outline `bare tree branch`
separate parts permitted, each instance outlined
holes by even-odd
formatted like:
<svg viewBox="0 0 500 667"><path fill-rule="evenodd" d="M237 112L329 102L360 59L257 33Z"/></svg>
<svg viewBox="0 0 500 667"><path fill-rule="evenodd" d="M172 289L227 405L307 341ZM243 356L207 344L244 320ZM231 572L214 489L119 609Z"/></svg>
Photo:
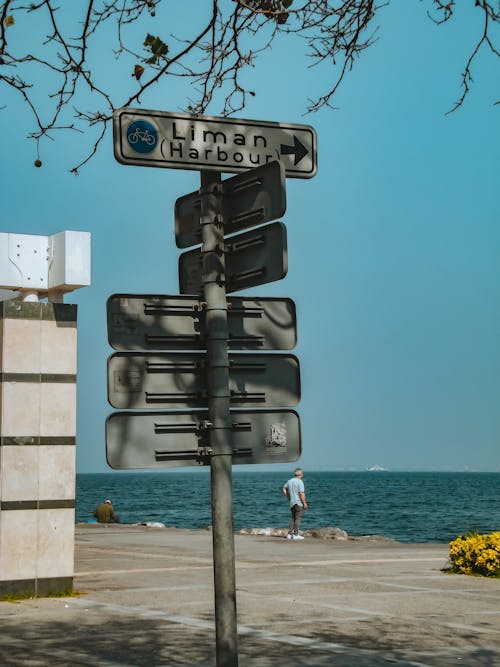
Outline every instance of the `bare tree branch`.
<svg viewBox="0 0 500 667"><path fill-rule="evenodd" d="M76 173L97 151L116 108L140 103L143 96L154 86L172 77L183 78L193 84L194 94L186 102L187 111L197 114L205 113L210 105L219 104L223 115L231 115L244 109L249 96L256 94L244 81L243 75L279 39L302 38L310 67L329 66L331 74L318 98L308 101L307 112L330 106L340 86L359 58L377 39L377 18L390 0L261 0L212 0L203 4L203 12L197 14L198 27L188 39L168 34L169 42L164 41L164 35L146 34L144 43L137 43L137 28L145 22L158 21L160 33L168 17L168 0L89 0L79 3L81 22L74 23L75 5L51 0L41 0L27 4L13 0L3 0L0 4L0 82L20 96L33 116L35 128L28 137L35 139L38 148L42 139L53 139L52 133L62 130L80 131L86 127L100 127L89 153L71 172ZM461 93L450 112L462 106L470 90L473 66L484 49L496 56L500 55L493 38L493 25L500 23L500 8L487 0L469 0L482 18L482 27L461 75ZM120 99L114 91L114 82L108 79L103 84L100 68L103 47L101 36L109 40L109 29L112 25L115 30L115 42L108 45L109 53L122 60L129 83L127 92ZM426 2L428 16L437 25L449 23L460 9L454 0L421 0ZM33 40L22 39L22 26L28 25L30 15L37 18L36 26L47 25L46 35L41 30ZM37 67L51 87L40 103L37 97ZM82 111L90 102L95 105L93 111ZM166 11L161 20L158 15L161 10Z"/></svg>

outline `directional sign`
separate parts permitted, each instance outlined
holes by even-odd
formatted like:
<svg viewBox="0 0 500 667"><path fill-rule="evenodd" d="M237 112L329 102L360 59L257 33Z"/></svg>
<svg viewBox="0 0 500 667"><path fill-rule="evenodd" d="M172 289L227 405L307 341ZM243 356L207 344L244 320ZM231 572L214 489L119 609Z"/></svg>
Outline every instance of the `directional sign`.
<svg viewBox="0 0 500 667"><path fill-rule="evenodd" d="M188 407L207 407L207 355L199 352L143 353L122 352L112 355L108 360L108 401L115 408L130 409ZM294 407L300 400L299 360L292 354L230 353L229 358L229 392L231 406Z"/></svg>
<svg viewBox="0 0 500 667"><path fill-rule="evenodd" d="M117 412L110 415L106 422L106 453L108 465L115 469L136 469L183 466L209 465L212 453L209 446L209 431L208 412L200 410L187 411L157 412ZM279 463L297 461L301 452L301 436L299 415L293 410L269 410L249 411L231 410L232 424L231 438L233 451L233 463L247 464L258 463Z"/></svg>
<svg viewBox="0 0 500 667"><path fill-rule="evenodd" d="M108 339L111 346L118 350L187 350L206 349L205 330L205 303L196 296L183 296L114 294L107 301L107 317ZM228 344L231 349L248 350L290 350L295 347L297 339L295 306L293 300L286 298L258 297L253 298L239 297L228 297Z"/></svg>
<svg viewBox="0 0 500 667"><path fill-rule="evenodd" d="M113 113L114 149L116 159L123 164L129 165L238 173L277 160L281 160L288 178L312 178L317 172L317 140L315 130L310 126L274 122L203 116L140 109L122 108Z"/></svg>
<svg viewBox="0 0 500 667"><path fill-rule="evenodd" d="M265 225L250 231L230 237L225 241L225 274L226 292L229 293L282 279L286 275L288 266L287 259L286 232L285 226L280 221L269 225ZM179 255L179 271L180 293L185 294L201 294L203 290L203 271L202 254L200 248ZM210 261L221 262L213 255L209 255ZM222 273L222 265L218 273Z"/></svg>
<svg viewBox="0 0 500 667"><path fill-rule="evenodd" d="M284 215L286 208L286 184L284 171L280 162L274 161L266 165L252 169L222 181L221 186L222 215L224 234L230 234L277 219ZM175 229L176 243L179 248L185 248L202 243L200 218L201 210L201 198L198 190L177 199L175 206Z"/></svg>

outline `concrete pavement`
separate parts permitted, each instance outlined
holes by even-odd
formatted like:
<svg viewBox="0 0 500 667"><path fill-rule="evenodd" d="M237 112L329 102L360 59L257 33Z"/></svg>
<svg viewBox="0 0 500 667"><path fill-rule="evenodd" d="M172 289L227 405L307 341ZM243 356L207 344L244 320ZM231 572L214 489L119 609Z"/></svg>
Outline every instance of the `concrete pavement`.
<svg viewBox="0 0 500 667"><path fill-rule="evenodd" d="M441 571L447 564L448 545L410 545L381 540L318 540L288 541L279 537L235 535L240 667L377 667L390 664L417 667L500 667L500 580L447 574ZM34 667L80 665L97 665L106 667L215 666L211 532L115 525L79 524L76 528L76 566L75 587L79 596L0 603L0 664L4 667Z"/></svg>

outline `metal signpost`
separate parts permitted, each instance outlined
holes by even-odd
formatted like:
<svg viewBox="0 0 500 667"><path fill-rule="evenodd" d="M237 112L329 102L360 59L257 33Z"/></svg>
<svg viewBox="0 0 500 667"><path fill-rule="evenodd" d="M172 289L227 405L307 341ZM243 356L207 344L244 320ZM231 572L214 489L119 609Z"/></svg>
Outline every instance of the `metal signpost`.
<svg viewBox="0 0 500 667"><path fill-rule="evenodd" d="M286 230L281 221L261 226L282 216L286 208L285 177L310 178L316 174L316 134L310 126L221 118L123 108L114 112L114 156L123 164L201 170L201 189L178 199L175 206L176 245L180 248L202 245L179 256L180 295L113 295L107 305L109 343L119 351L108 360L108 399L114 407L126 409L109 415L106 424L106 453L109 466L119 469L150 468L184 465L211 465L211 486L217 667L238 666L235 570L232 501L232 463L295 462L301 453L300 421L297 413L290 409L300 400L299 363L292 354L268 354L259 350L292 350L296 342L295 307L290 299L227 297L227 293L281 279L287 272ZM221 172L239 174L222 182ZM253 352L229 354L229 349ZM254 409L231 409L232 404Z"/></svg>

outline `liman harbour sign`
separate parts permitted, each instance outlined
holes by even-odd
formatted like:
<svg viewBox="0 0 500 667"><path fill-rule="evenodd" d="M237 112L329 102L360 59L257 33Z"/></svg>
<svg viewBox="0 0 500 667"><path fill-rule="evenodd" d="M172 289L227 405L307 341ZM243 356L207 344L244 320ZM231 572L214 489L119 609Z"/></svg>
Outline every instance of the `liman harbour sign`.
<svg viewBox="0 0 500 667"><path fill-rule="evenodd" d="M317 140L315 130L310 126L244 119L223 118L127 108L122 108L114 111L114 150L116 159L123 164L129 165L238 173L278 160L282 163L287 178L312 178L317 172Z"/></svg>

